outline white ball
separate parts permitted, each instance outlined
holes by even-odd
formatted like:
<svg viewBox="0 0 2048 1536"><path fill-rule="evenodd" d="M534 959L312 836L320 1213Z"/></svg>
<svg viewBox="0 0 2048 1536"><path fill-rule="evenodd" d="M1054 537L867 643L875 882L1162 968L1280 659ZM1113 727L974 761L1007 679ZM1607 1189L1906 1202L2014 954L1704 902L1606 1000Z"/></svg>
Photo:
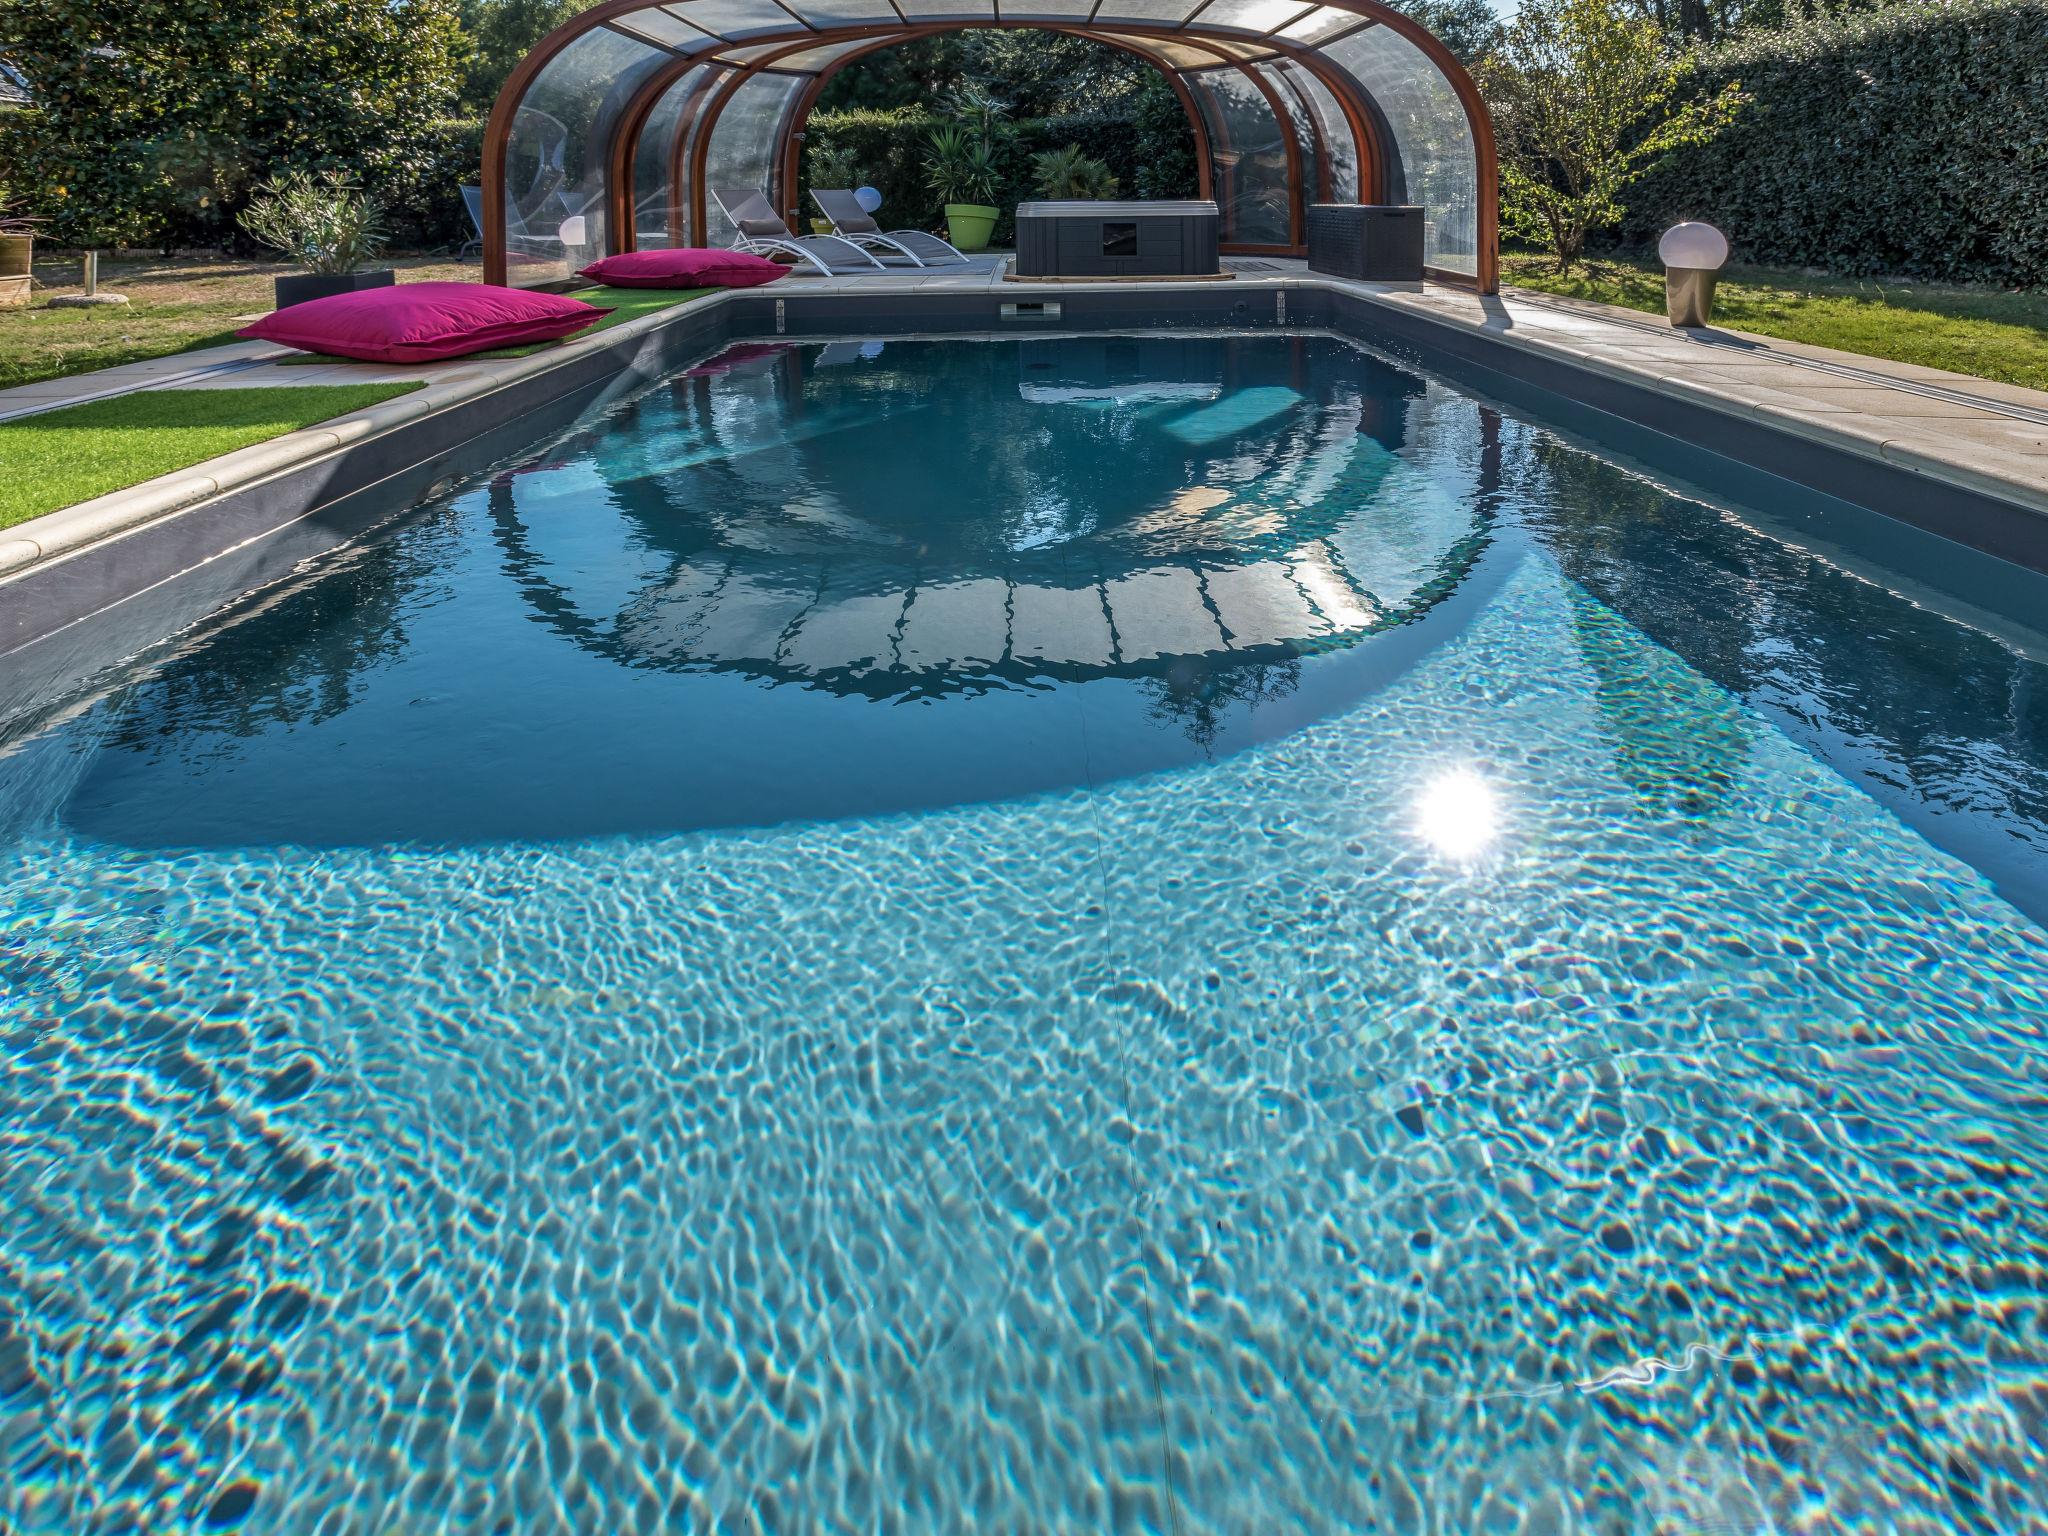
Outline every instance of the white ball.
<svg viewBox="0 0 2048 1536"><path fill-rule="evenodd" d="M1668 229L1660 240L1658 250L1660 258L1667 267L1716 270L1728 260L1730 248L1726 237L1712 225L1702 222L1685 222Z"/></svg>
<svg viewBox="0 0 2048 1536"><path fill-rule="evenodd" d="M873 213L881 206L883 199L879 191L871 186L864 186L857 189L854 194L856 200L864 212Z"/></svg>

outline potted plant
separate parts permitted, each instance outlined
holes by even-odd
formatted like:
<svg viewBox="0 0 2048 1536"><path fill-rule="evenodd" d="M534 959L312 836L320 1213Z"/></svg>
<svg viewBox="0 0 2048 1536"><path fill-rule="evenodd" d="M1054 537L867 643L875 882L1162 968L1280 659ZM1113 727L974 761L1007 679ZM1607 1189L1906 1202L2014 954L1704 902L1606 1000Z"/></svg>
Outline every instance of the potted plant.
<svg viewBox="0 0 2048 1536"><path fill-rule="evenodd" d="M928 187L944 203L950 242L962 252L985 250L1000 210L990 202L1000 178L991 144L975 139L959 126L936 129L930 136L925 168Z"/></svg>
<svg viewBox="0 0 2048 1536"><path fill-rule="evenodd" d="M0 307L19 307L29 303L35 226L42 221L0 213Z"/></svg>
<svg viewBox="0 0 2048 1536"><path fill-rule="evenodd" d="M339 174L292 171L261 185L239 221L242 229L260 244L285 253L305 271L275 278L275 298L278 309L317 298L393 284L396 272L391 268L363 269L381 253L385 242L381 205Z"/></svg>

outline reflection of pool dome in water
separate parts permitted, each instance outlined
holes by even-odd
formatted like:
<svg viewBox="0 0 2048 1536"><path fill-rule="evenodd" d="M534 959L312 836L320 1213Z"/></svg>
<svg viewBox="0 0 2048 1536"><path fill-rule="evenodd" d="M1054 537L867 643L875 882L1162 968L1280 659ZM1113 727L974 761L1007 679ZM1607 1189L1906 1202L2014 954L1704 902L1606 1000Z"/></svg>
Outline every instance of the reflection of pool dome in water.
<svg viewBox="0 0 2048 1536"><path fill-rule="evenodd" d="M1185 675L1190 659L1215 667L1268 664L1339 646L1417 616L1449 591L1483 545L1483 511L1399 458L1404 419L1385 405L1421 388L1360 353L1356 386L1311 381L1306 365L1276 368L1272 348L1248 352L1230 340L1104 338L975 350L991 386L1020 404L991 431L985 398L938 381L920 347L790 350L712 364L640 403L634 429L604 438L595 475L545 471L498 482L492 507L513 568L545 620L626 666L728 670L874 697L923 696L1049 679ZM652 561L631 591L581 579L559 509L610 504Z"/></svg>

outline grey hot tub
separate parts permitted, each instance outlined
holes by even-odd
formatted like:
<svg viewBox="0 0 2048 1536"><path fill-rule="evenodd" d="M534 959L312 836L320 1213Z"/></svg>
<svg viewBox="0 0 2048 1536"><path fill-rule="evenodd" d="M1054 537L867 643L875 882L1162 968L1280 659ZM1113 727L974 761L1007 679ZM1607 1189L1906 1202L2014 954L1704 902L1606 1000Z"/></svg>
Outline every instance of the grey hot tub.
<svg viewBox="0 0 2048 1536"><path fill-rule="evenodd" d="M1103 202L1057 201L1020 204L1016 212L1017 252L1014 270L1017 276L1080 276L1084 277L1210 275L1219 273L1219 213L1214 201Z"/></svg>

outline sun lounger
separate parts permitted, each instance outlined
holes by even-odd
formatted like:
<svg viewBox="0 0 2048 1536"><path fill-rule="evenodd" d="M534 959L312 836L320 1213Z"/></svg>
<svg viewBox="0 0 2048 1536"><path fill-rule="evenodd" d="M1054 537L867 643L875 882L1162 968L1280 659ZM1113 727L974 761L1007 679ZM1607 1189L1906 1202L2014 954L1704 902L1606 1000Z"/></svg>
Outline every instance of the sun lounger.
<svg viewBox="0 0 2048 1536"><path fill-rule="evenodd" d="M833 236L799 236L793 233L760 191L733 189L713 189L711 195L737 232L731 249L758 255L786 254L806 262L825 275L869 272L882 269L882 263L853 242Z"/></svg>
<svg viewBox="0 0 2048 1536"><path fill-rule="evenodd" d="M914 229L883 231L850 190L812 190L811 196L833 227L835 235L866 250L891 250L918 267L968 262L969 258L938 236Z"/></svg>

